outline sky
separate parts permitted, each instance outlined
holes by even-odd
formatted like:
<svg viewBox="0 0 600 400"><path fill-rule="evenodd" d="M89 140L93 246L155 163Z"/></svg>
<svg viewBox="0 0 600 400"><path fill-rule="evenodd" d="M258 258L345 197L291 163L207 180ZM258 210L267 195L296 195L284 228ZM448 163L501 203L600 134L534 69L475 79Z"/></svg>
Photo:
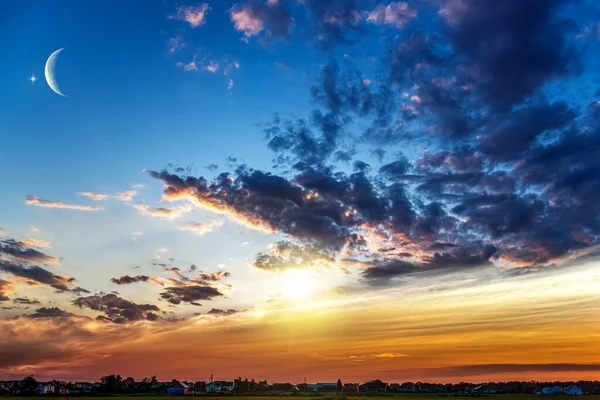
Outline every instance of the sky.
<svg viewBox="0 0 600 400"><path fill-rule="evenodd" d="M337 0L147 1L56 1L0 1L0 45L5 60L0 67L0 168L5 171L0 192L0 379L19 379L31 373L39 379L94 380L111 373L143 378L203 380L245 377L279 382L354 381L467 381L596 379L600 370L600 116L600 7L592 1L486 2L475 0ZM45 68L50 55L60 48L53 67Z"/></svg>

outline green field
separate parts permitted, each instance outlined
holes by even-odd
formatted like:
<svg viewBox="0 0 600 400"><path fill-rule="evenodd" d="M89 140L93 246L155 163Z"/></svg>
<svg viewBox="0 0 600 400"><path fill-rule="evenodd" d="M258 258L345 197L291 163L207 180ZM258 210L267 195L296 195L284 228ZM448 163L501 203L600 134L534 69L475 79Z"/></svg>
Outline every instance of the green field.
<svg viewBox="0 0 600 400"><path fill-rule="evenodd" d="M346 396L352 400L373 400L373 398L384 398L388 397L401 398L405 400L430 400L441 399L472 400L480 398L486 398L490 400L541 400L545 399L550 400L572 400L576 399L587 400L600 400L600 395L578 396L554 395L521 395L509 394L477 396L462 396L450 394L378 394L368 395L358 394ZM189 399L195 397L208 400L230 400L236 398L242 398L246 397L253 400L291 400L291 398L298 397L308 398L316 400L337 400L336 394L328 395L324 393L314 394L303 393L298 396L210 396L203 395L195 396L174 396L160 395L150 396L146 395L110 396L86 396L81 398L107 397L113 400L132 400L132 398L139 400L166 398L178 400ZM24 400L30 400L34 397L7 397L7 399ZM67 396L47 396L51 398L69 397ZM45 396L37 396L37 398L42 398Z"/></svg>

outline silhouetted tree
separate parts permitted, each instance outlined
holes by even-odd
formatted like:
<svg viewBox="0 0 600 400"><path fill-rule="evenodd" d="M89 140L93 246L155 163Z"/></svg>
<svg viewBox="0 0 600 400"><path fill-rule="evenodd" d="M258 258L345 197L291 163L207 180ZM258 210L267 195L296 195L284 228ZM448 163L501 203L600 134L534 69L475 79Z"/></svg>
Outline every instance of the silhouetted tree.
<svg viewBox="0 0 600 400"><path fill-rule="evenodd" d="M136 382L134 378L132 377L127 377L123 382L123 388L128 391L135 391L136 389Z"/></svg>
<svg viewBox="0 0 600 400"><path fill-rule="evenodd" d="M116 375L112 374L107 376L101 377L100 381L103 387L105 392L110 393L116 393L121 391L123 387L123 383L121 375Z"/></svg>
<svg viewBox="0 0 600 400"><path fill-rule="evenodd" d="M24 394L32 394L37 392L38 388L38 383L35 378L31 375L30 375L26 377L21 381L21 389Z"/></svg>

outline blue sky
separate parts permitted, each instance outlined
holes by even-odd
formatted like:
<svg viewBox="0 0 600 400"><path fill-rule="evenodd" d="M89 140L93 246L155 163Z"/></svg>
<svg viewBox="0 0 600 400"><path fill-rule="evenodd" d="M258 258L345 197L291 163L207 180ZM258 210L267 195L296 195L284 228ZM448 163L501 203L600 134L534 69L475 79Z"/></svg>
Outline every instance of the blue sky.
<svg viewBox="0 0 600 400"><path fill-rule="evenodd" d="M257 364L258 371L295 379L316 364L320 379L331 379L333 360L349 363L341 369L361 380L369 367L391 378L399 358L432 377L444 368L517 363L513 354L497 350L512 344L473 324L497 323L497 329L526 334L532 327L513 318L523 304L550 302L550 314L572 318L589 328L587 337L556 337L547 329L536 332L547 342L568 346L569 362L597 365L600 353L578 353L600 336L587 304L594 301L600 240L600 126L599 77L600 13L595 2L558 0L525 5L517 0L491 4L468 0L403 1L337 0L147 1L58 1L4 3L0 7L0 51L5 60L0 67L0 168L5 171L0 194L0 327L9 333L19 320L26 331L18 345L37 343L36 323L82 346L100 330L133 346L142 345L148 333L167 332L153 344L166 355L175 343L194 344L194 336L231 343L241 331L247 341L237 363L224 363L234 345L208 355L225 374L249 364L265 339L292 355L294 345L314 346L314 353L298 355L299 367L272 371L280 362L275 348ZM10 347L0 347L8 373L51 371L76 379L78 366L88 375L108 371L133 357L128 348L98 347L98 354L71 353L60 343L45 343L63 357L40 356L25 366ZM459 343L467 330L478 340L440 362L436 343ZM66 98L54 92L43 77L46 59L61 47L54 74ZM556 364L566 361L545 347L530 362ZM405 333L414 325L441 340L426 343ZM181 367L167 362L157 373L181 373ZM70 320L90 334L84 337L64 327ZM365 360L365 370L354 369L347 360ZM568 288L578 277L586 281L578 291ZM345 321L329 336L330 321ZM130 374L154 373L143 365ZM474 354L471 360L460 360L459 352ZM500 309L507 310L498 319L489 320ZM352 336L363 329L369 337ZM377 328L389 320L390 330Z"/></svg>

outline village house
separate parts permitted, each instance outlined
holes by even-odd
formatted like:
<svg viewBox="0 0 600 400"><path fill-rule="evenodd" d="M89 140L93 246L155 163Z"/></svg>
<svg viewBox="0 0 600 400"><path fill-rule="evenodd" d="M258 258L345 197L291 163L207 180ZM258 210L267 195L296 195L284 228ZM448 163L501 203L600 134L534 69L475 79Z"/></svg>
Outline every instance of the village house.
<svg viewBox="0 0 600 400"><path fill-rule="evenodd" d="M338 390L337 383L317 383L315 384L307 384L306 387L308 391L317 392L329 392L336 391Z"/></svg>
<svg viewBox="0 0 600 400"><path fill-rule="evenodd" d="M48 382L46 383L40 383L38 386L38 393L41 394L53 394L57 393L57 386L55 382Z"/></svg>
<svg viewBox="0 0 600 400"><path fill-rule="evenodd" d="M234 390L235 384L234 382L224 381L214 381L206 385L206 387L205 391L208 393L226 393L231 392Z"/></svg>
<svg viewBox="0 0 600 400"><path fill-rule="evenodd" d="M564 389L564 393L567 395L577 395L579 396L583 394L582 388L575 385L569 385Z"/></svg>
<svg viewBox="0 0 600 400"><path fill-rule="evenodd" d="M472 393L477 394L495 394L497 393L497 389L494 385L488 384L484 384L486 385L481 385L474 387L471 391Z"/></svg>
<svg viewBox="0 0 600 400"><path fill-rule="evenodd" d="M188 394L189 387L186 383L178 381L176 381L167 389L167 393L170 395L184 395Z"/></svg>
<svg viewBox="0 0 600 400"><path fill-rule="evenodd" d="M537 394L548 395L563 394L564 392L564 388L560 386L554 386L552 387L543 387Z"/></svg>

